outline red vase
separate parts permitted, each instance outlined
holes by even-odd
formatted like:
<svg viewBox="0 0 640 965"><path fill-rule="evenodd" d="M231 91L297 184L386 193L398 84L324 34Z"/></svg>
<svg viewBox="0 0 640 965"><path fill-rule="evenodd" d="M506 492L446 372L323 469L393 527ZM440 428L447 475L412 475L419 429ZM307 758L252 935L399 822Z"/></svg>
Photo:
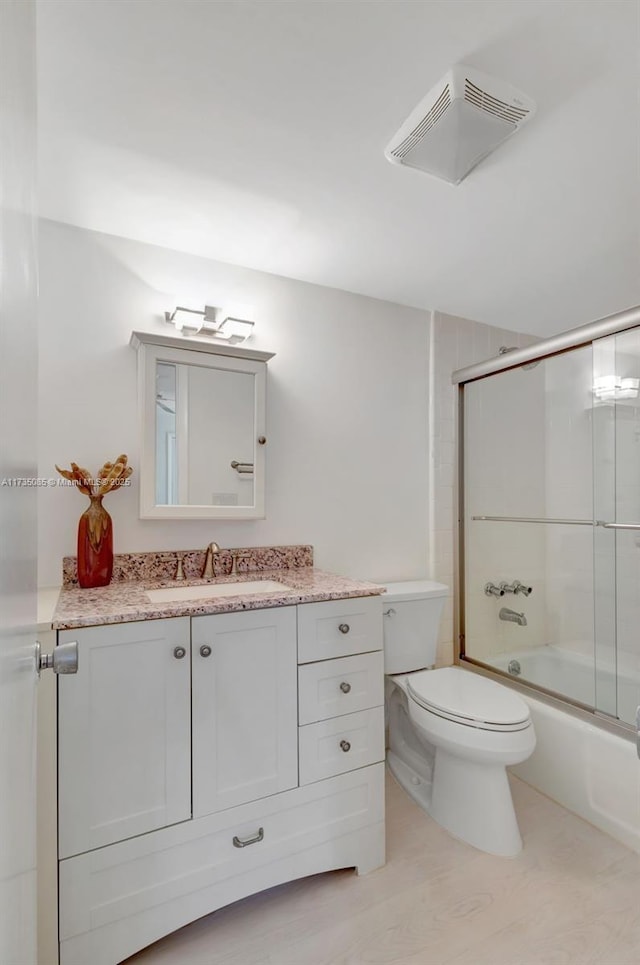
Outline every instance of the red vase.
<svg viewBox="0 0 640 965"><path fill-rule="evenodd" d="M102 504L103 496L89 496L90 506L80 517L78 529L77 554L77 569L79 585L84 589L109 585L111 580L113 567L113 538L112 519Z"/></svg>

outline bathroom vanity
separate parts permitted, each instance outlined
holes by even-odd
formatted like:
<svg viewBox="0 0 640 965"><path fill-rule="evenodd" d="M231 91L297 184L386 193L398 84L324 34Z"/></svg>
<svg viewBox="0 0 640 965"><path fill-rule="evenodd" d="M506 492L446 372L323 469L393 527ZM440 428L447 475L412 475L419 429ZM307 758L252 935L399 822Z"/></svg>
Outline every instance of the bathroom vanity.
<svg viewBox="0 0 640 965"><path fill-rule="evenodd" d="M278 571L248 572L234 578L234 595L199 599L208 587L198 581L192 598L153 602L144 583L125 582L97 591L63 590L54 620L59 645L77 643L77 672L58 676L58 782L59 932L61 965L112 965L187 923L249 894L305 875L351 866L364 873L384 864L384 720L381 588L325 574L307 566ZM281 583L284 589L255 592L260 577ZM249 580L252 592L243 596L237 584Z"/></svg>

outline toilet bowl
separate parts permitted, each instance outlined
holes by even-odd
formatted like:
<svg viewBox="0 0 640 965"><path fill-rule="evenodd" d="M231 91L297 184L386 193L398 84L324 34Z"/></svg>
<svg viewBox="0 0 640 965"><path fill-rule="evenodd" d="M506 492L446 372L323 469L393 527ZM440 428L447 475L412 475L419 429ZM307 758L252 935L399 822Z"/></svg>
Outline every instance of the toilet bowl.
<svg viewBox="0 0 640 965"><path fill-rule="evenodd" d="M388 585L383 605L385 616L385 657L387 708L389 735L388 767L399 783L430 816L454 836L483 851L502 856L514 856L523 848L513 804L505 767L526 760L535 749L535 734L526 703L512 690L471 671L458 667L424 670L435 662L438 625L442 606L448 591L442 584L421 582Z"/></svg>

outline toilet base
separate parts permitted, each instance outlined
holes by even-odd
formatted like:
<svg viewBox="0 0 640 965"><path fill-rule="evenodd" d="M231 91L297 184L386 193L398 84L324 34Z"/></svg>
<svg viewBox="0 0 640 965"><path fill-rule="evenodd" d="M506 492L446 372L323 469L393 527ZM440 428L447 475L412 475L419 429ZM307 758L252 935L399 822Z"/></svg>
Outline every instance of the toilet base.
<svg viewBox="0 0 640 965"><path fill-rule="evenodd" d="M387 754L387 765L389 770L403 790L428 814L432 795L432 781L417 772L390 749Z"/></svg>
<svg viewBox="0 0 640 965"><path fill-rule="evenodd" d="M430 815L444 828L458 838L485 852L499 856L514 857L522 851L522 843L505 766L500 764L475 763L452 755L441 748L436 748L433 792L429 808Z"/></svg>
<svg viewBox="0 0 640 965"><path fill-rule="evenodd" d="M506 768L501 765L476 764L453 756L437 747L433 781L426 780L390 750L387 756L387 763L390 771L400 785L419 806L445 830L457 839L483 852L503 857L514 857L522 851L522 843L514 808Z"/></svg>

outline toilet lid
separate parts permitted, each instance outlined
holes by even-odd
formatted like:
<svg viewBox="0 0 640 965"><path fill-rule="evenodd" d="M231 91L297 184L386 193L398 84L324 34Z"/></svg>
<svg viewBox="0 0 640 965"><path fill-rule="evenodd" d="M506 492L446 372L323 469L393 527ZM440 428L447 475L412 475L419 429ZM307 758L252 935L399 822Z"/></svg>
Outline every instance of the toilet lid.
<svg viewBox="0 0 640 965"><path fill-rule="evenodd" d="M407 681L407 688L410 695L423 708L472 726L487 724L499 728L526 723L530 720L529 708L522 698L508 688L482 676L457 667L447 667L442 669L422 671L410 675Z"/></svg>

